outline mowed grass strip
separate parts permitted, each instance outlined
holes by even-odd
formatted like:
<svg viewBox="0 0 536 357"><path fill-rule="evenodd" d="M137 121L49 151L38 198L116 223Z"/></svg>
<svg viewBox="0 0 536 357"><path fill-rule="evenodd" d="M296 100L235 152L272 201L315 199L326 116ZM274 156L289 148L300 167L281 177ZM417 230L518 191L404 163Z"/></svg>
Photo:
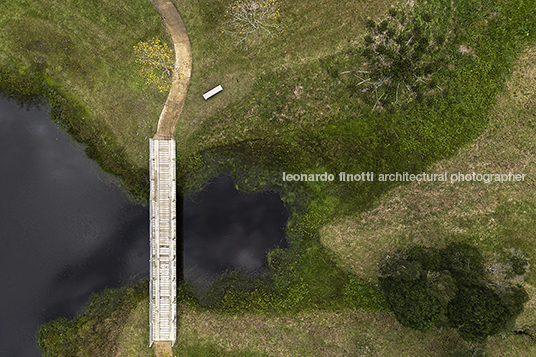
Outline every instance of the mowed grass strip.
<svg viewBox="0 0 536 357"><path fill-rule="evenodd" d="M432 333L423 333L401 326L390 313L382 312L375 312L348 309L335 312L319 311L277 315L247 314L229 315L194 309L181 303L177 344L172 348L175 356L270 356L277 357L304 356L333 357L364 356L387 357L391 356L424 357L440 357L449 356L449 352L469 350L469 345L460 338L454 330L436 331ZM141 302L132 314L119 342L119 356L154 356L147 347L148 325L148 300ZM474 348L485 350L488 356L529 356L536 352L536 346L528 336L511 336L504 337L491 337L486 346L475 345Z"/></svg>
<svg viewBox="0 0 536 357"><path fill-rule="evenodd" d="M530 47L518 60L507 83L507 89L498 96L497 103L492 111L490 126L480 137L460 149L452 158L440 161L424 171L428 173L507 173L526 174L524 182L487 183L479 182L416 182L393 189L380 199L373 210L356 215L339 217L331 224L324 226L321 230L321 242L336 254L340 264L364 279L376 277L380 259L397 248L415 244L441 247L452 241L468 241L481 249L487 259L502 261L509 257L508 248L519 248L535 263L534 247L536 243L536 193L535 189L536 171L536 94L535 90L536 74L533 59L536 54L536 47ZM525 287L531 298L517 322L519 326L536 321L536 274L533 270L528 277Z"/></svg>
<svg viewBox="0 0 536 357"><path fill-rule="evenodd" d="M127 156L123 159L138 168L148 168L148 140L154 133L166 95L146 86L138 72L133 46L142 40L155 37L169 43L169 39L161 22L160 16L149 1L138 0L130 1L95 0L85 1L19 1L11 0L0 3L0 34L0 65L32 80L41 75L50 86L57 85L67 93L73 94L91 115L79 120L78 126L94 126L101 135L100 145L108 146L106 150L113 151L120 147Z"/></svg>

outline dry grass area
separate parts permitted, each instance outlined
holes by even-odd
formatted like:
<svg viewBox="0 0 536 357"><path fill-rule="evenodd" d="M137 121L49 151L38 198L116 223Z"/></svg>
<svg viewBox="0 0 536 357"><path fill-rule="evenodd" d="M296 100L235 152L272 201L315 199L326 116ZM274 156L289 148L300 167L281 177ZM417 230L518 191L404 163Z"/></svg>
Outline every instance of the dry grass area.
<svg viewBox="0 0 536 357"><path fill-rule="evenodd" d="M498 221L492 217L499 207L509 203L513 205L535 200L534 181L536 177L536 122L533 118L534 114L536 71L531 61L536 53L536 48L532 48L521 57L508 83L508 90L499 96L490 127L475 141L459 150L455 156L437 163L428 169L427 173L504 173L508 172L526 174L525 182L498 183L468 182L459 183L441 182L416 182L395 188L384 197L375 209L357 216L341 217L335 223L321 229L323 243L339 254L342 262L348 263L354 272L364 277L373 276L381 256L400 245L418 243L440 246L445 244L447 239L479 237L474 243L483 246L497 245L502 238L493 234L499 230ZM534 235L520 238L535 240ZM523 214L514 218L524 221Z"/></svg>
<svg viewBox="0 0 536 357"><path fill-rule="evenodd" d="M235 315L226 315L193 309L181 304L179 311L179 330L177 342L173 348L174 356L190 356L192 351L199 351L202 346L212 345L220 351L219 355L223 355L242 356L241 352L249 356L317 356L321 357L338 356L396 356L421 357L448 356L447 351L468 348L454 330L432 332L426 334L403 327L390 314L382 312L369 312L361 310L345 310L337 312L318 311L291 315L268 316L257 314ZM116 357L155 357L154 350L148 347L149 333L148 321L149 317L148 301L144 300L133 310L120 335ZM528 356L536 353L536 344L527 336L490 337L486 350L489 356ZM527 286L529 293L534 296L534 288ZM214 355L198 353L194 356ZM535 305L534 299L527 304Z"/></svg>
<svg viewBox="0 0 536 357"><path fill-rule="evenodd" d="M181 345L204 343L214 344L226 350L238 350L269 354L271 356L305 356L310 355L335 356L346 356L353 348L353 330L355 322L348 318L345 313L328 313L302 314L294 316L287 316L267 317L260 315L222 315L209 312L182 311L178 340Z"/></svg>
<svg viewBox="0 0 536 357"><path fill-rule="evenodd" d="M536 69L534 62L536 47L531 47L519 58L507 83L507 89L498 96L496 105L492 112L490 126L479 138L462 148L451 158L438 162L428 169L427 173L469 173L513 173L526 174L525 182L496 183L468 182L459 183L441 182L416 182L395 188L383 197L373 210L355 216L341 217L321 230L322 243L336 254L342 264L363 278L374 277L380 260L385 254L399 247L414 243L440 247L451 241L468 240L480 248L488 259L504 257L508 248L518 247L531 258L534 271L536 235L535 231L536 213L535 205L536 151ZM518 319L518 325L536 321L536 274L532 272L525 287L533 299L526 306L526 311Z"/></svg>
<svg viewBox="0 0 536 357"><path fill-rule="evenodd" d="M290 315L267 316L251 314L231 316L204 311L198 311L181 305L178 339L173 351L175 356L186 356L190 355L187 351L197 350L197 346L209 345L237 356L242 354L280 357L301 356L338 357L357 356L396 356L421 357L448 356L447 351L467 348L465 342L452 330L425 334L402 326L388 313L369 312L361 310L346 310L338 312L319 311ZM123 332L119 356L153 357L155 353L147 347L148 335L148 304L145 300L135 310ZM487 351L489 356L526 356L536 352L536 347L527 336L510 336L508 337L495 337L489 340Z"/></svg>
<svg viewBox="0 0 536 357"><path fill-rule="evenodd" d="M132 356L141 357L154 357L155 355L154 350L148 346L149 338L149 304L148 300L143 300L138 305L136 309L134 309L124 327L120 337L118 340L118 346L119 352L116 357L128 357Z"/></svg>

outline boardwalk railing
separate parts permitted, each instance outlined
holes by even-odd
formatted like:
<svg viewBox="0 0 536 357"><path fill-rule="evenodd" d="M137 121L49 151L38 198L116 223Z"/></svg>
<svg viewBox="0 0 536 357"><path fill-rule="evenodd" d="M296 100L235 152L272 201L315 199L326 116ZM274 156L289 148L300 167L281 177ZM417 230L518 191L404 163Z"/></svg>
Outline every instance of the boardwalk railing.
<svg viewBox="0 0 536 357"><path fill-rule="evenodd" d="M150 337L149 346L158 341L170 341L174 345L176 338L176 209L176 186L175 143L174 139L160 140L150 139L150 249L151 253L150 264Z"/></svg>

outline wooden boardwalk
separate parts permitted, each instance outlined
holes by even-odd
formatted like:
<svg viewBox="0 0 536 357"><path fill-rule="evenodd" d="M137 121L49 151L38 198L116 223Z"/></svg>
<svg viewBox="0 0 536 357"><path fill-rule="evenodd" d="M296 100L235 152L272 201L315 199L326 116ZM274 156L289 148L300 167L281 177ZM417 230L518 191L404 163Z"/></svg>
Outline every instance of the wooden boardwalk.
<svg viewBox="0 0 536 357"><path fill-rule="evenodd" d="M153 346L153 342L167 341L174 345L176 338L176 203L176 175L175 152L176 145L173 139L158 140L150 139L150 249L151 253L150 264L150 337L149 346Z"/></svg>
<svg viewBox="0 0 536 357"><path fill-rule="evenodd" d="M150 202L151 241L150 288L150 337L149 346L154 345L156 356L160 357L166 354L171 355L171 349L176 339L176 197L175 160L176 144L173 139L176 125L183 107L190 79L192 58L190 43L185 26L175 6L168 0L150 0L160 15L173 43L175 58L175 74L182 73L172 80L170 90L159 119L156 135L150 142L150 183L151 187Z"/></svg>

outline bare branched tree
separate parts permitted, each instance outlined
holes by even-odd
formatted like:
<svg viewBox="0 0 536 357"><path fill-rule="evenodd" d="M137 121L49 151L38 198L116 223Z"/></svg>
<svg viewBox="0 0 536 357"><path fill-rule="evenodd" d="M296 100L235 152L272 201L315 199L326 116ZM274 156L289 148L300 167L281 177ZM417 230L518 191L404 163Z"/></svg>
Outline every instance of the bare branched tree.
<svg viewBox="0 0 536 357"><path fill-rule="evenodd" d="M236 40L235 45L244 44L247 50L247 40L251 34L256 34L259 38L262 32L272 37L278 32L282 31L283 27L277 21L280 15L280 5L278 0L240 0L228 6L225 16L226 20L224 25L221 30L233 36Z"/></svg>

